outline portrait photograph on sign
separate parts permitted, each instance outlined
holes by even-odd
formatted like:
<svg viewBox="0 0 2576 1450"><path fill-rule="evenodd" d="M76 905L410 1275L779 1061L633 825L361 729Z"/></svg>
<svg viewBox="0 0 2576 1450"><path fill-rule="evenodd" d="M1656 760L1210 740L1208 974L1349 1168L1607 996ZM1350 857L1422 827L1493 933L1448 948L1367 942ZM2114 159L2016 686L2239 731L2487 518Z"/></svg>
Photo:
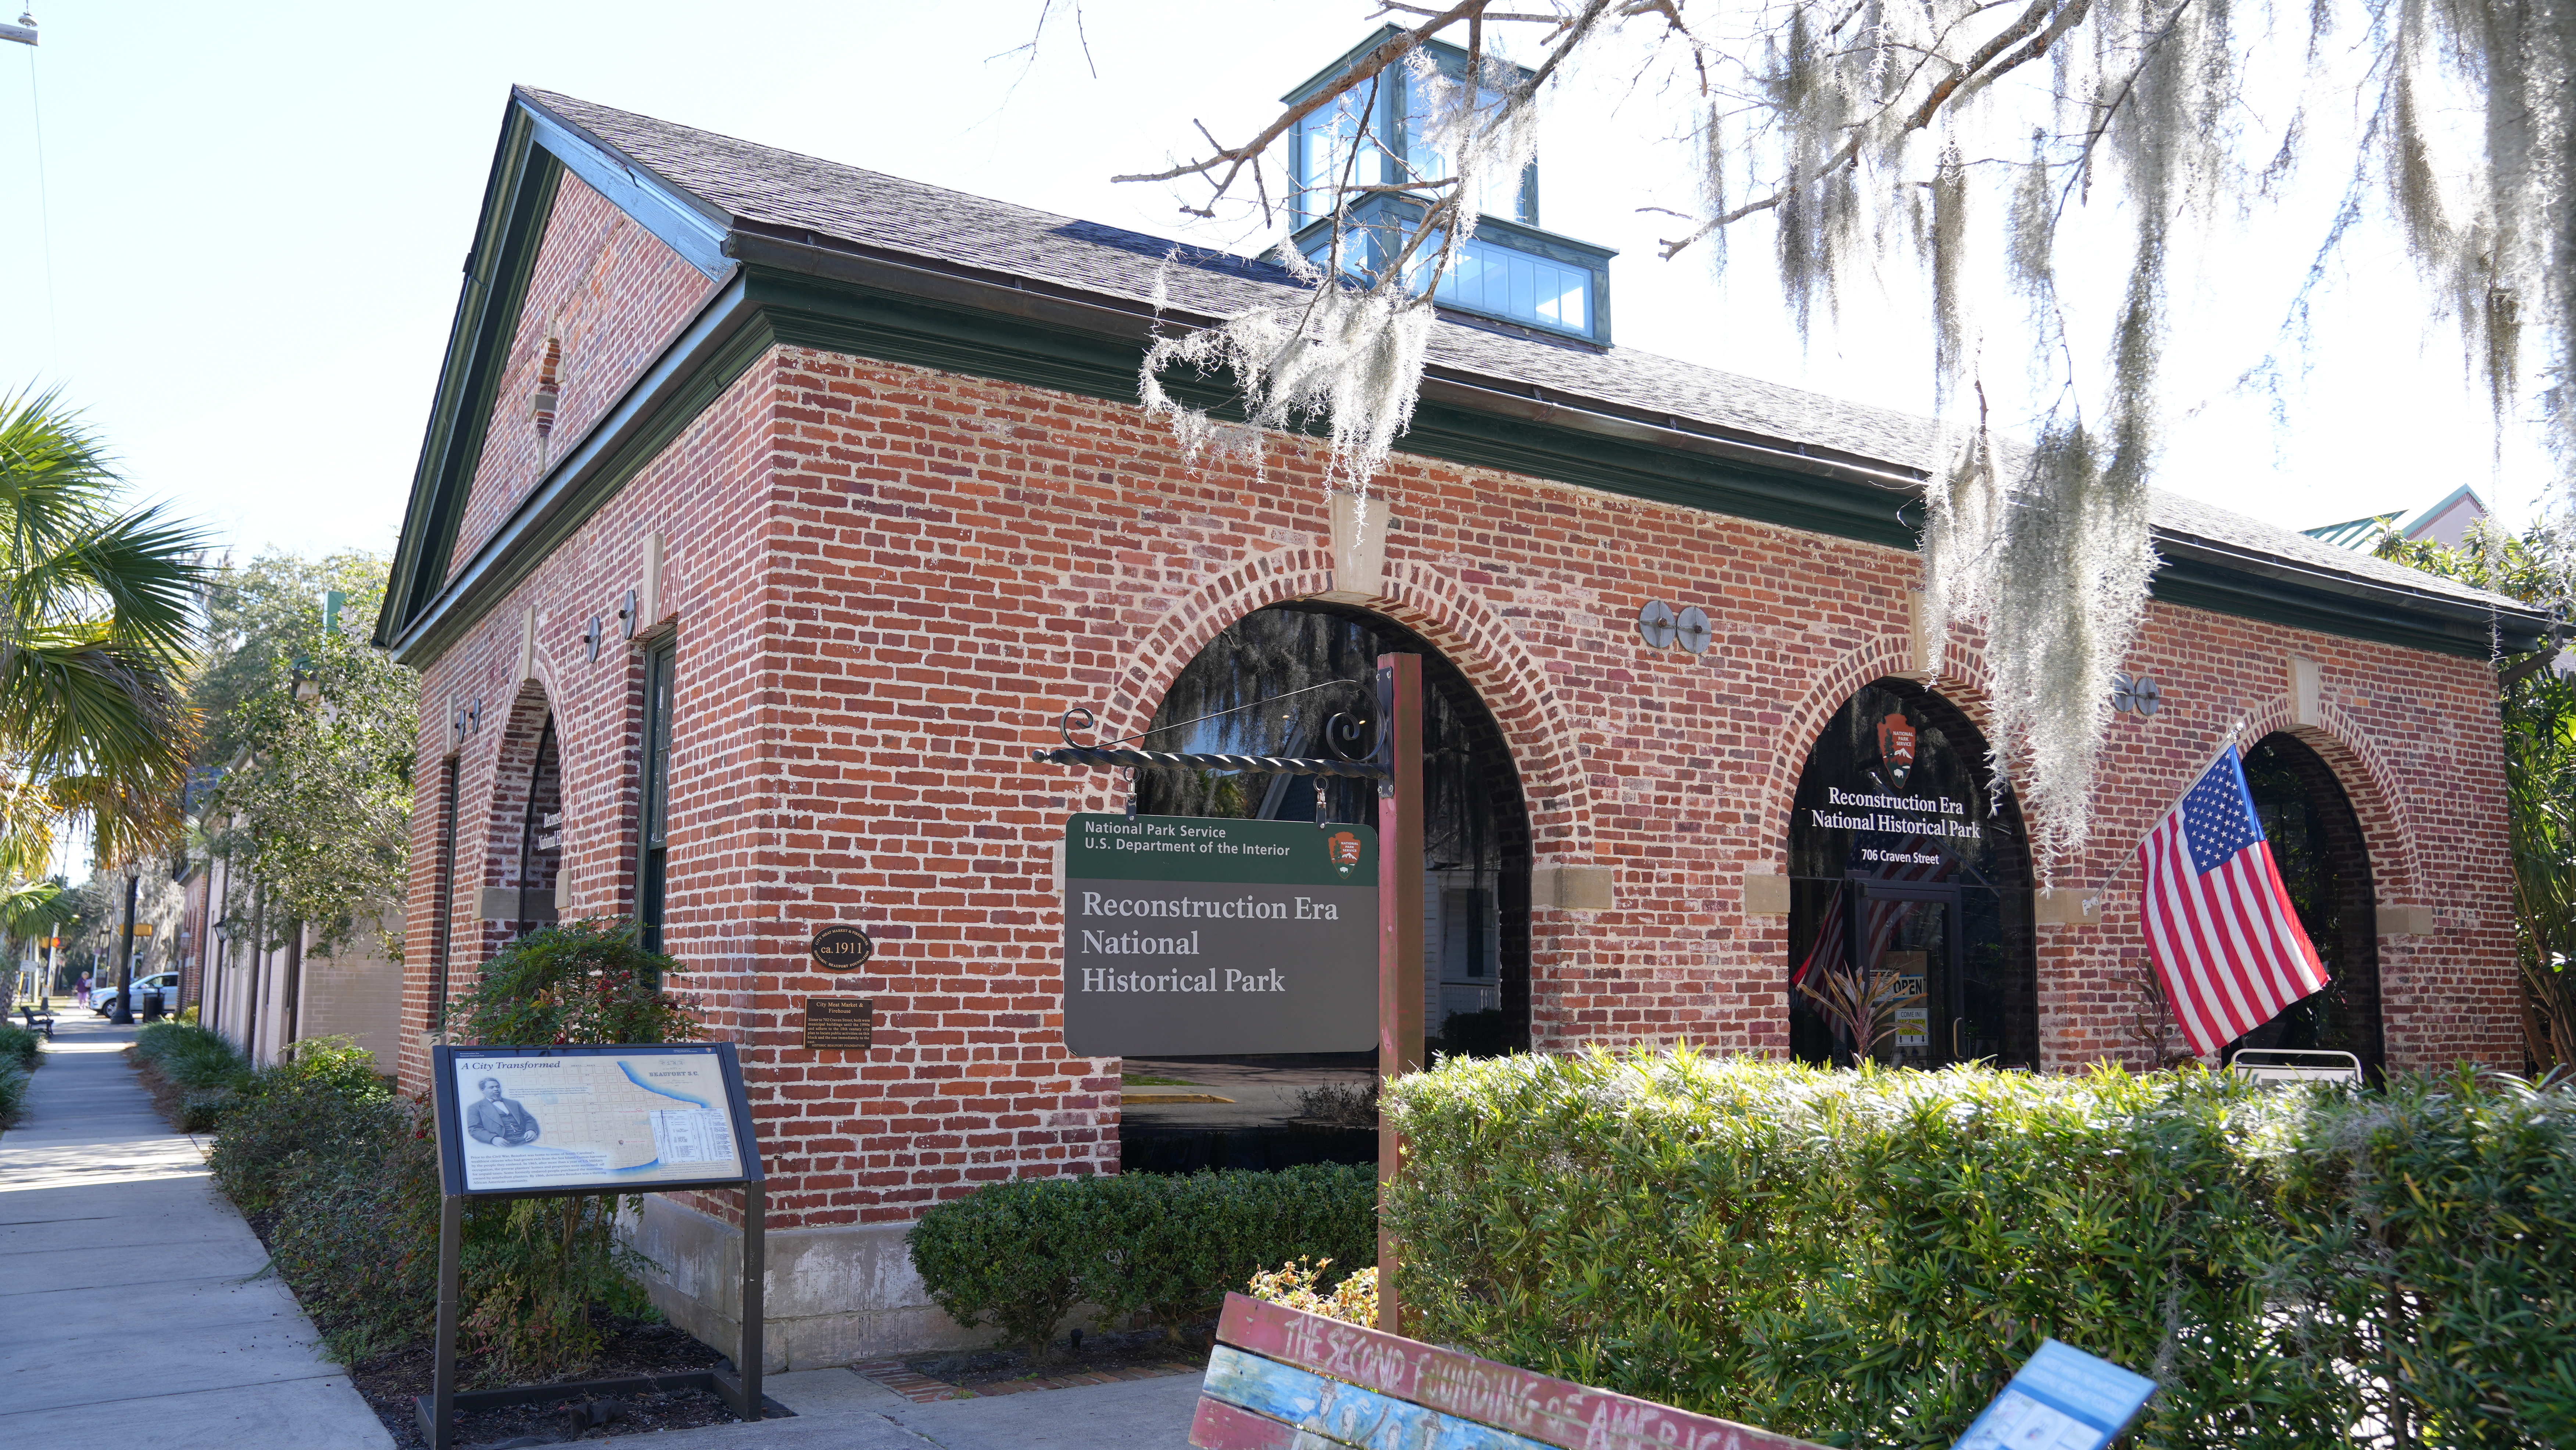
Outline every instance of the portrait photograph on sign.
<svg viewBox="0 0 2576 1450"><path fill-rule="evenodd" d="M710 1046L676 1044L551 1050L458 1048L444 1049L444 1081L465 1193L551 1192L589 1188L617 1192L746 1176L750 1163L721 1055Z"/></svg>

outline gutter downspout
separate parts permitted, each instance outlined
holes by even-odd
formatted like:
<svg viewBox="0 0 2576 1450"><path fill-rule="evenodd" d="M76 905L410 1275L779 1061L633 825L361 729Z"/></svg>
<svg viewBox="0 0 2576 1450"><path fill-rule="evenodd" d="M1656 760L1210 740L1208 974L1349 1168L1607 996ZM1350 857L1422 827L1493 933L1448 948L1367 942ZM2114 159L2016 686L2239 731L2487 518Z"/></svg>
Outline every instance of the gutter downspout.
<svg viewBox="0 0 2576 1450"><path fill-rule="evenodd" d="M300 1014L305 923L298 921L290 924L290 939L288 943L282 1006L283 1018L281 1037L281 1052L290 1052L300 1039Z"/></svg>
<svg viewBox="0 0 2576 1450"><path fill-rule="evenodd" d="M255 880L253 887L253 917L250 947L250 967L247 986L248 998L245 1020L245 1052L255 1069L259 1064L260 1008L262 981L265 975L264 924L265 892Z"/></svg>

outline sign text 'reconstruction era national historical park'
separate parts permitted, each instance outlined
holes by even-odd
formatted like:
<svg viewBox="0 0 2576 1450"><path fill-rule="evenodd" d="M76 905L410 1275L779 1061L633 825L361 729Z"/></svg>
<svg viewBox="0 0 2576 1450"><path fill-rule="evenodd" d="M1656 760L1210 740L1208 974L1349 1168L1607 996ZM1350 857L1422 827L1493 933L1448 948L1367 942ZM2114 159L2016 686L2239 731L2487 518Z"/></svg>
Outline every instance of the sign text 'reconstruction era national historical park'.
<svg viewBox="0 0 2576 1450"><path fill-rule="evenodd" d="M1376 835L1368 826L1210 818L1083 814L1069 818L1065 846L1065 1037L1070 1051L1091 1056L1364 1051L1376 1039L1379 901Z"/></svg>

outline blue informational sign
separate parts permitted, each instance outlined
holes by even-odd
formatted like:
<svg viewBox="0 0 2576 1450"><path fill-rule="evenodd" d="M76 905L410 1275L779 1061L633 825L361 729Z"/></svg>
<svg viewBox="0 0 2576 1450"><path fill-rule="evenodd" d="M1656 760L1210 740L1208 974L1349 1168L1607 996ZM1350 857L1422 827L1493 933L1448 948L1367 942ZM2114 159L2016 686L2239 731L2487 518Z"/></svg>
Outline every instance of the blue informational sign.
<svg viewBox="0 0 2576 1450"><path fill-rule="evenodd" d="M2154 1382L2110 1362L2047 1339L1955 1445L1953 1450L2102 1450L2129 1424L2157 1388Z"/></svg>

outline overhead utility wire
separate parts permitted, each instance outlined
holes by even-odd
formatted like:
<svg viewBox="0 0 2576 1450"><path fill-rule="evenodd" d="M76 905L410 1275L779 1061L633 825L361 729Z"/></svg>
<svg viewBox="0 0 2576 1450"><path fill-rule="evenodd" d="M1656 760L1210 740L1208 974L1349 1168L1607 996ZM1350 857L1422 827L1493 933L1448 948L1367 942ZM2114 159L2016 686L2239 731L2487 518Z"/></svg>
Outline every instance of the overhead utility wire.
<svg viewBox="0 0 2576 1450"><path fill-rule="evenodd" d="M39 227L44 269L49 331L49 351L55 373L60 373L58 311L50 235L50 204L36 60L37 46L36 24L32 12L22 13L16 26L0 26L0 37L24 43L28 48L31 112L33 119L39 190Z"/></svg>

